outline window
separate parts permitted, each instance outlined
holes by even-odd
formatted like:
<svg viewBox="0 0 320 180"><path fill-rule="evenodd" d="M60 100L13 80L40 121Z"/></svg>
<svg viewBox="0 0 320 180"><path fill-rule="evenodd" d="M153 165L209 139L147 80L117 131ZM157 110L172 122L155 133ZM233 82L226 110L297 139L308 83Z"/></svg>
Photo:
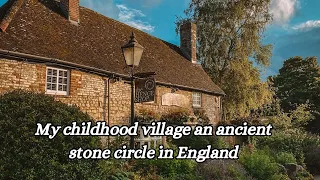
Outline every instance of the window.
<svg viewBox="0 0 320 180"><path fill-rule="evenodd" d="M201 107L201 93L197 92L193 92L192 95L193 107Z"/></svg>
<svg viewBox="0 0 320 180"><path fill-rule="evenodd" d="M68 94L69 86L69 72L68 70L60 69L55 68L47 67L46 80L46 93L49 94L62 95L66 95Z"/></svg>

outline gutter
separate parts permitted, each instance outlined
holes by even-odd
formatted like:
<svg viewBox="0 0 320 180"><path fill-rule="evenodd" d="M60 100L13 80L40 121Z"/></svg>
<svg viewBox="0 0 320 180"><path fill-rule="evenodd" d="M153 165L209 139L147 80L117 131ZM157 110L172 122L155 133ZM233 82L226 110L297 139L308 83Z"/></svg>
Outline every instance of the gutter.
<svg viewBox="0 0 320 180"><path fill-rule="evenodd" d="M187 90L193 90L206 93L209 94L223 96L227 95L225 93L221 93L213 92L201 89L195 88L190 87L181 85L176 85L169 83L162 82L160 81L156 81L157 84L160 85L174 87L181 88Z"/></svg>
<svg viewBox="0 0 320 180"><path fill-rule="evenodd" d="M130 76L105 70L75 63L70 62L61 60L59 59L51 58L23 53L18 52L14 51L11 51L0 49L0 55L21 60L28 60L32 62L48 63L52 63L57 65L59 66L63 66L74 69L80 70L91 73L103 76L110 77L119 77L128 80L130 80ZM225 93L221 93L209 91L205 90L181 85L177 85L169 83L162 82L160 81L156 81L157 84L160 85L179 88L189 90L193 90L206 93L209 94L221 96L225 96Z"/></svg>
<svg viewBox="0 0 320 180"><path fill-rule="evenodd" d="M117 76L123 78L129 78L129 76L104 70L84 65L82 65L70 62L57 59L34 55L23 53L13 51L9 51L1 49L0 50L0 55L4 55L4 56L16 58L26 60L30 60L34 62L51 63L53 63L59 65L69 66L69 67L77 69L82 70L88 71L93 73L105 76Z"/></svg>

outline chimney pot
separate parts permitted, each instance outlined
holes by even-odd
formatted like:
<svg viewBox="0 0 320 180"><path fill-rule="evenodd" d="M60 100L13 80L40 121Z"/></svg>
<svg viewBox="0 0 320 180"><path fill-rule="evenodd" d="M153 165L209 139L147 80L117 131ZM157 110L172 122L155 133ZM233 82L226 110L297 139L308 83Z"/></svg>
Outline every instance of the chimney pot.
<svg viewBox="0 0 320 180"><path fill-rule="evenodd" d="M186 22L180 26L180 47L182 51L185 55L187 59L191 61L193 63L197 63L197 58L196 53L197 49L196 45L197 41L197 28L195 23L190 22Z"/></svg>
<svg viewBox="0 0 320 180"><path fill-rule="evenodd" d="M60 7L62 11L71 23L74 24L78 25L80 22L79 4L79 1L81 0L60 0Z"/></svg>

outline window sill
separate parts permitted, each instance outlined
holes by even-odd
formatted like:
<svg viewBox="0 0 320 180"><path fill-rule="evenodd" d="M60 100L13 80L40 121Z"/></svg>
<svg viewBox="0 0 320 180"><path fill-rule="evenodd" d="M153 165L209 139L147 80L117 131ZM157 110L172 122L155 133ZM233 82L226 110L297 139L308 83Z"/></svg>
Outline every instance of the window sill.
<svg viewBox="0 0 320 180"><path fill-rule="evenodd" d="M54 91L50 92L51 91L47 91L44 93L48 95L61 96L68 96L68 93L66 92L58 92Z"/></svg>
<svg viewBox="0 0 320 180"><path fill-rule="evenodd" d="M198 109L202 109L202 106L194 106L193 104L192 108Z"/></svg>

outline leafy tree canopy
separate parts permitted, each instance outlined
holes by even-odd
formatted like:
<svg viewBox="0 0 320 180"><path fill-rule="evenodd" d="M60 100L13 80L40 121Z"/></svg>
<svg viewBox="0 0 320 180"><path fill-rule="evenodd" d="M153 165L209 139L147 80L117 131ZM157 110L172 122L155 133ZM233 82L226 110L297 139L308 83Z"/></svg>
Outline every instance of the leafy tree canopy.
<svg viewBox="0 0 320 180"><path fill-rule="evenodd" d="M254 68L251 61L234 61L230 63L232 67L226 76L227 80L224 85L224 90L227 95L224 102L225 110L229 118L233 118L240 117L244 117L249 115L252 109L256 109L260 107L265 104L269 103L272 98L272 94L269 90L268 84L260 82L260 76L258 68Z"/></svg>
<svg viewBox="0 0 320 180"><path fill-rule="evenodd" d="M188 9L185 12L188 18L179 18L176 24L178 33L180 25L186 21L192 21L196 23L198 28L197 34L198 42L198 57L204 68L212 78L227 94L227 98L224 103L224 105L229 119L238 116L246 116L251 110L263 104L270 96L266 85L260 82L260 77L259 70L253 66L253 62L262 67L268 66L270 61L272 46L261 44L261 38L266 26L271 21L271 15L269 11L270 0L242 0L232 1L210 0L192 0Z"/></svg>
<svg viewBox="0 0 320 180"><path fill-rule="evenodd" d="M285 61L282 68L279 70L279 74L273 77L268 77L273 83L277 96L280 100L281 106L285 112L296 109L300 105L305 103L310 104L310 109L317 112L320 112L320 94L319 96L320 88L320 70L318 62L316 57L308 57L304 59L301 57L294 57Z"/></svg>

